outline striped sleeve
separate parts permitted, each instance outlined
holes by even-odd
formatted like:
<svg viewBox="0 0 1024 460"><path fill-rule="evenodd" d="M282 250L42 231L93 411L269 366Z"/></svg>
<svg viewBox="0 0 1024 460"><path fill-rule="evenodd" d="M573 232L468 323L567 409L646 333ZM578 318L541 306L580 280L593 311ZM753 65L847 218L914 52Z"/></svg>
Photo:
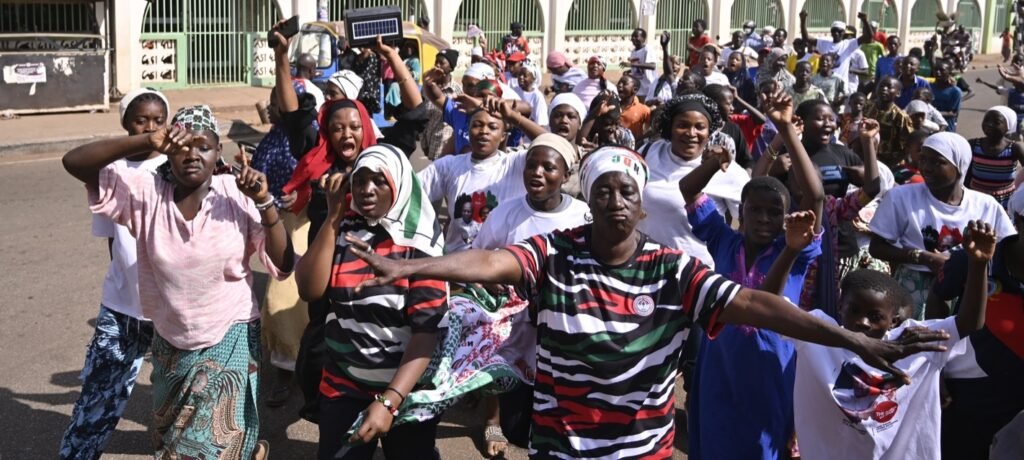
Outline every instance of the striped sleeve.
<svg viewBox="0 0 1024 460"><path fill-rule="evenodd" d="M718 322L718 318L723 310L732 300L739 291L741 286L716 273L696 258L683 255L679 263L678 277L680 290L683 294L682 299L682 307L685 314L693 321L702 326L710 337L714 337L722 327Z"/></svg>
<svg viewBox="0 0 1024 460"><path fill-rule="evenodd" d="M520 266L522 278L517 288L521 288L521 293L526 296L522 298L532 298L532 294L537 293L543 272L543 268L547 260L551 234L544 234L531 237L504 249L511 252Z"/></svg>
<svg viewBox="0 0 1024 460"><path fill-rule="evenodd" d="M405 312L406 320L413 332L434 332L438 330L438 326L448 309L448 286L444 281L414 276L409 279L409 286L406 296L406 303ZM428 257L423 252L415 250L416 257Z"/></svg>

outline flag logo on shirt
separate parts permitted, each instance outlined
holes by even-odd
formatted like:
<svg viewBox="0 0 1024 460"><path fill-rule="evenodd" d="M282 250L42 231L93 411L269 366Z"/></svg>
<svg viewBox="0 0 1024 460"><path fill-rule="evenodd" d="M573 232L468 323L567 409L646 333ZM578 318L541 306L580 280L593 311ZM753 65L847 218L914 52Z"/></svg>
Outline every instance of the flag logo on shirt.
<svg viewBox="0 0 1024 460"><path fill-rule="evenodd" d="M892 374L880 374L867 370L856 363L848 361L844 363L835 383L832 392L836 402L851 422L857 423L871 419L879 423L889 422L898 412L899 406L895 399L895 392L903 383Z"/></svg>
<svg viewBox="0 0 1024 460"><path fill-rule="evenodd" d="M645 295L641 295L636 298L633 302L633 309L637 315L644 316L648 316L654 311L655 307L655 303L652 297Z"/></svg>

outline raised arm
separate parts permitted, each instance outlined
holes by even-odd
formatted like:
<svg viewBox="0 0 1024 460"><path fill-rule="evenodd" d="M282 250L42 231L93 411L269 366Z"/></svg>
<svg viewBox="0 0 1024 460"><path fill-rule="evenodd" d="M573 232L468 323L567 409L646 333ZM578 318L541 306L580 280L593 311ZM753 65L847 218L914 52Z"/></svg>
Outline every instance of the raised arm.
<svg viewBox="0 0 1024 460"><path fill-rule="evenodd" d="M328 207L328 214L314 240L298 263L295 272L296 282L300 298L310 302L320 299L325 293L329 283L339 229L347 209L348 204L345 196L349 189L347 174L335 173L328 177L320 178L320 187L327 193Z"/></svg>
<svg viewBox="0 0 1024 460"><path fill-rule="evenodd" d="M659 40L662 51L662 68L663 76L670 79L675 75L671 75L672 71L671 58L669 50L669 44L671 39L671 35L667 30L662 32Z"/></svg>
<svg viewBox="0 0 1024 460"><path fill-rule="evenodd" d="M874 198L881 192L881 183L877 158L877 135L880 129L880 125L876 120L870 119L863 119L861 123L860 134L860 142L864 165L863 167L862 190L869 198Z"/></svg>
<svg viewBox="0 0 1024 460"><path fill-rule="evenodd" d="M438 79L441 78L442 71L436 68L429 70L423 74L423 92L429 101L439 108L443 109L448 96L443 91L437 83Z"/></svg>
<svg viewBox="0 0 1024 460"><path fill-rule="evenodd" d="M289 40L283 37L277 30L285 21L280 21L273 28L278 44L274 49L275 61L275 77L276 93L281 113L288 113L293 112L299 109L299 104L298 97L291 82L291 70L288 56Z"/></svg>
<svg viewBox="0 0 1024 460"><path fill-rule="evenodd" d="M734 95L734 101L742 106L757 123L762 124L766 122L766 116L755 107L739 96L739 90L733 86L730 87ZM747 57L743 57L744 62Z"/></svg>
<svg viewBox="0 0 1024 460"><path fill-rule="evenodd" d="M866 13L862 11L863 12L858 12L857 18L860 20L862 33L858 38L858 43L862 44L866 44L871 43L874 39L875 31L870 22Z"/></svg>
<svg viewBox="0 0 1024 460"><path fill-rule="evenodd" d="M708 153L700 165L685 176L679 182L679 189L687 204L694 203L715 174L720 171L725 172L732 161L727 151L723 147L716 145L708 148Z"/></svg>
<svg viewBox="0 0 1024 460"><path fill-rule="evenodd" d="M994 254L996 246L996 236L991 224L979 220L968 223L963 245L968 257L967 279L956 320L959 337L965 337L984 326L988 295L988 265Z"/></svg>
<svg viewBox="0 0 1024 460"><path fill-rule="evenodd" d="M785 233L786 245L783 250L772 264L765 276L759 290L782 296L785 290L789 275L801 251L811 243L815 235L813 228L816 218L811 211L799 211L785 216ZM789 299L794 302L799 299Z"/></svg>
<svg viewBox="0 0 1024 460"><path fill-rule="evenodd" d="M416 275L426 278L437 279L450 282L473 283L518 284L524 276L518 262L511 252L503 250L481 250L471 249L443 256L399 261L384 258L370 251L366 243L350 235L346 235L345 239L351 245L349 249L374 269L376 277L361 283L356 289L358 291L365 287L387 285L397 280Z"/></svg>
<svg viewBox="0 0 1024 460"><path fill-rule="evenodd" d="M375 52L386 60L393 70L395 75L395 80L399 85L400 95L403 107L408 110L416 109L422 102L422 98L417 81L415 80L396 49L384 43L382 37L378 35L376 46L374 46Z"/></svg>
<svg viewBox="0 0 1024 460"><path fill-rule="evenodd" d="M801 10L799 14L799 25L801 36L805 43L808 51L813 51L817 45L817 39L811 38L806 25L806 19L808 15L807 10Z"/></svg>
<svg viewBox="0 0 1024 460"><path fill-rule="evenodd" d="M821 231L822 212L825 196L822 182L802 143L792 120L793 116L793 106L791 97L780 90L767 100L766 115L776 126L790 156L792 163L791 173L796 175L797 184L803 191L800 206L801 210L812 211L816 218L814 228L815 232Z"/></svg>
<svg viewBox="0 0 1024 460"><path fill-rule="evenodd" d="M744 324L760 328L768 329L798 340L815 343L830 347L841 347L857 353L867 364L879 369L902 377L903 381L909 384L909 377L896 367L892 363L908 355L925 351L944 351L946 347L930 342L949 339L945 331L927 331L915 338L891 342L872 339L862 334L843 329L805 312L779 296L751 289L741 289L719 316L721 322L733 324Z"/></svg>
<svg viewBox="0 0 1024 460"><path fill-rule="evenodd" d="M97 190L99 182L99 172L109 164L121 158L154 151L165 153L177 150L190 148L194 140L193 136L190 132L179 127L161 128L156 132L95 141L75 148L63 156L62 162L66 171L79 180L83 182L92 190Z"/></svg>
<svg viewBox="0 0 1024 460"><path fill-rule="evenodd" d="M505 100L491 97L484 101L489 109L501 114L502 118L523 131L523 133L531 139L534 139L540 135L549 132L544 128L519 111L520 106L524 104L524 101L514 100Z"/></svg>

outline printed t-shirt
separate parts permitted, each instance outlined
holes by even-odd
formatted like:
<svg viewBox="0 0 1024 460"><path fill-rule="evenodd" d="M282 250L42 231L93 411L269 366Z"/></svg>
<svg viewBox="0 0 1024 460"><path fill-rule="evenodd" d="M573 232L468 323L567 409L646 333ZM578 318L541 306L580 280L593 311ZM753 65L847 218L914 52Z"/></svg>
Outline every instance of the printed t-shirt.
<svg viewBox="0 0 1024 460"><path fill-rule="evenodd" d="M953 206L939 201L929 191L925 183L904 185L889 191L881 202L870 224L870 231L897 247L944 253L960 246L967 223L972 220L981 220L991 224L999 240L1018 233L1005 211L991 196L968 189L963 189L963 197L959 206ZM906 264L907 268L924 272L931 272L927 266Z"/></svg>
<svg viewBox="0 0 1024 460"><path fill-rule="evenodd" d="M360 282L373 278L373 269L350 251L344 235L351 234L369 244L373 252L387 259L404 261L428 256L419 249L397 245L380 225L369 227L364 218L350 213L341 224L333 255L330 279L325 297L329 304L324 331L324 338L329 358L324 367L320 388L320 393L329 398L344 396L368 399L388 386L397 371L413 333L428 333L437 331L447 310L447 284L442 281L415 276L382 286L369 287L356 294L355 288Z"/></svg>
<svg viewBox="0 0 1024 460"><path fill-rule="evenodd" d="M535 236L508 249L521 265L523 298L538 296L538 362L534 393L530 456L536 458L670 458L673 453L675 405L674 389L681 349L690 326L696 321L713 335L720 327L717 319L741 288L713 272L694 258L659 244L642 235L634 256L620 266L607 266L595 260L590 248L602 242L593 242L590 224L576 229Z"/></svg>
<svg viewBox="0 0 1024 460"><path fill-rule="evenodd" d="M525 165L526 149L511 153L497 152L491 157L484 160L474 160L471 154L448 155L435 161L419 172L419 178L431 202L446 200L450 225L447 230L445 251L449 253L468 248L472 242L459 237L456 222L466 210L467 202L471 210L471 220L479 224L483 222L488 212L494 209L502 202L520 197L526 193L522 178Z"/></svg>
<svg viewBox="0 0 1024 460"><path fill-rule="evenodd" d="M895 380L883 378L882 372L868 366L853 352L795 340L797 359L794 403L796 431L802 458L834 458L840 451L843 458L872 459L939 459L939 431L941 412L938 380L949 356L949 351L916 353L893 364L911 378L911 385L899 385ZM944 319L921 322L910 320L886 333L885 340L896 340L907 327L920 326L948 332L950 338L940 344L951 348L959 341L955 316ZM810 313L833 325L837 322L822 311L816 310Z"/></svg>
<svg viewBox="0 0 1024 460"><path fill-rule="evenodd" d="M136 239L139 296L144 316L152 321L156 332L174 347L181 350L197 350L218 344L232 325L259 319L259 304L252 291L253 276L249 261L255 253L273 278L283 280L290 274L278 270L265 250L265 231L255 204L238 189L232 175L213 175L210 188L196 216L189 221L183 217L174 200L174 186L169 182L146 171L128 168L124 163L114 162L100 171L98 190L89 192L89 201L92 212L110 218L113 222L125 226Z"/></svg>
<svg viewBox="0 0 1024 460"><path fill-rule="evenodd" d="M563 193L561 205L549 212L537 211L531 207L525 195L517 199L508 200L502 203L489 214L472 245L473 249L492 249L499 248L520 242L531 236L575 228L584 225L591 220L589 207L583 202Z"/></svg>
<svg viewBox="0 0 1024 460"><path fill-rule="evenodd" d="M113 239L110 249L111 261L104 279L101 301L107 308L134 318L144 318L139 297L139 280L137 266L137 245L136 240L126 226L117 224L105 216L94 214L92 222L92 232L94 236ZM142 161L118 160L126 168L155 174L158 167L167 161L167 155L159 155Z"/></svg>

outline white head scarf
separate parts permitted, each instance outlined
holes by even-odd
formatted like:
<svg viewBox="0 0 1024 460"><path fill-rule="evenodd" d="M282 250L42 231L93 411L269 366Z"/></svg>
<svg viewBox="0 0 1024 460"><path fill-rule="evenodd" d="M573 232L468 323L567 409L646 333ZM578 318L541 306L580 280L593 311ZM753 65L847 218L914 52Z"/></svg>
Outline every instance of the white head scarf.
<svg viewBox="0 0 1024 460"><path fill-rule="evenodd" d="M649 179L649 170L645 161L634 151L621 147L610 146L600 148L592 152L584 158L580 170L580 180L585 201L589 202L592 187L598 178L607 173L620 172L625 173L635 181L640 191L644 190Z"/></svg>
<svg viewBox="0 0 1024 460"><path fill-rule="evenodd" d="M582 120L587 114L587 109L580 98L575 93L569 92L567 93L560 93L554 97L549 105L549 118L553 113L555 108L562 105L568 105L573 108L577 112L580 119Z"/></svg>
<svg viewBox="0 0 1024 460"><path fill-rule="evenodd" d="M354 72L350 70L341 70L331 75L328 80L328 83L338 87L347 99L357 99L364 83L362 78Z"/></svg>
<svg viewBox="0 0 1024 460"><path fill-rule="evenodd" d="M488 63L479 62L471 65L463 75L480 80L490 80L495 79L495 75L494 70Z"/></svg>
<svg viewBox="0 0 1024 460"><path fill-rule="evenodd" d="M529 148L528 155L530 151L538 147L546 147L550 148L562 156L569 170L571 170L573 166L578 160L578 155L576 147L564 138L556 134L550 133L544 133L535 138Z"/></svg>
<svg viewBox="0 0 1024 460"><path fill-rule="evenodd" d="M972 153L970 145L964 137L958 134L949 132L941 132L930 135L925 140L921 148L927 148L933 150L950 162L957 168L959 175L959 181L962 185L965 179L966 173L972 160Z"/></svg>
<svg viewBox="0 0 1024 460"><path fill-rule="evenodd" d="M163 102L169 115L170 113L170 107L167 98L159 91L148 88L137 88L123 96L119 104L119 119L123 125L125 120L124 118L128 108L133 101L144 94L153 94L159 97Z"/></svg>
<svg viewBox="0 0 1024 460"><path fill-rule="evenodd" d="M416 248L430 256L441 256L444 248L444 239L432 205L418 178L417 174L405 154L397 148L386 144L377 144L363 150L355 160L352 175L364 168L386 176L393 193L393 202L386 215L378 221L368 221L370 225L381 225L398 245Z"/></svg>
<svg viewBox="0 0 1024 460"><path fill-rule="evenodd" d="M1007 106L997 105L989 109L986 113L991 112L996 112L1002 115L1007 127L1007 135L1013 135L1017 130L1017 116L1016 112Z"/></svg>

